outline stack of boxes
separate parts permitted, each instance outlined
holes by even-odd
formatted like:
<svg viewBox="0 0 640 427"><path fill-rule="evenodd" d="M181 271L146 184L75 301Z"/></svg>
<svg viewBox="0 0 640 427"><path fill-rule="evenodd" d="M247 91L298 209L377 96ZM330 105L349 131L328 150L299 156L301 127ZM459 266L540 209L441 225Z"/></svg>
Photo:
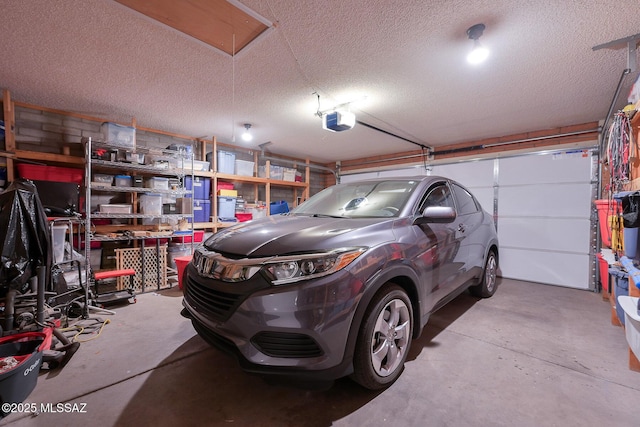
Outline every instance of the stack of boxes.
<svg viewBox="0 0 640 427"><path fill-rule="evenodd" d="M193 220L195 223L204 222L208 222L211 215L211 206L210 195L211 179L197 176L193 177L187 176L185 179L185 188L192 192L191 196L193 199Z"/></svg>
<svg viewBox="0 0 640 427"><path fill-rule="evenodd" d="M218 221L225 222L235 221L236 204L237 196L237 190L234 190L234 187L232 183L218 181L217 186L217 195L218 207L217 211Z"/></svg>

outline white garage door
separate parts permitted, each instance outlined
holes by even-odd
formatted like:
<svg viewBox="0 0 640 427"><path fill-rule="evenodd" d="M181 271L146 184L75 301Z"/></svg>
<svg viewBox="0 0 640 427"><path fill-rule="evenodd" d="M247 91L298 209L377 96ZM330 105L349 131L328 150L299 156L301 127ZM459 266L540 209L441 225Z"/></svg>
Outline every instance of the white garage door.
<svg viewBox="0 0 640 427"><path fill-rule="evenodd" d="M500 243L500 272L503 277L582 289L594 289L592 248L591 244L593 236L592 214L596 185L597 154L589 150L523 155L511 157L433 166L429 174L446 176L459 182L468 187L487 211L495 215ZM424 169L416 168L403 169L344 176L342 182L381 176L425 175Z"/></svg>

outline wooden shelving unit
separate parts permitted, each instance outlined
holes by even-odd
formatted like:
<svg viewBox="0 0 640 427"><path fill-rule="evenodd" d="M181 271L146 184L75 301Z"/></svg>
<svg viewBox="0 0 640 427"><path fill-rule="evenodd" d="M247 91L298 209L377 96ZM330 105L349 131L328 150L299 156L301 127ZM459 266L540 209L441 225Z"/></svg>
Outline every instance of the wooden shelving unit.
<svg viewBox="0 0 640 427"><path fill-rule="evenodd" d="M287 181L262 177L258 177L258 165L261 160L259 151L247 149L218 142L214 136L211 140L199 139L148 128L137 126L134 118L131 123L139 130L186 139L194 141L199 148L194 153L194 159L205 160L207 152L217 153L219 149L241 152L249 152L253 155L254 167L253 176L236 175L217 172L217 155L212 155L210 171L193 170L193 176L202 177L211 179L211 218L217 218L217 196L216 191L218 180L246 185L254 185L254 194L258 194L258 189L264 189L266 207L272 202L271 193L274 188L284 188L291 189L293 193L294 206L296 200L306 200L309 196L309 185L310 179L309 160L287 159L283 158L283 162L296 162L300 169L304 168L303 182ZM78 156L17 149L15 137L15 104L9 91L4 88L2 100L4 119L6 131L4 152L0 152L0 156L5 157L7 165L7 181L12 181L17 175L15 168L15 161L23 161L36 162L49 165L81 168L85 168L86 162L84 156ZM97 122L104 122L104 119L40 107L21 103L17 103L21 106ZM215 231L219 228L228 227L234 223L223 223L213 220L208 222L200 222L194 223L194 229ZM269 176L271 162L267 160L262 162L266 168L266 175Z"/></svg>

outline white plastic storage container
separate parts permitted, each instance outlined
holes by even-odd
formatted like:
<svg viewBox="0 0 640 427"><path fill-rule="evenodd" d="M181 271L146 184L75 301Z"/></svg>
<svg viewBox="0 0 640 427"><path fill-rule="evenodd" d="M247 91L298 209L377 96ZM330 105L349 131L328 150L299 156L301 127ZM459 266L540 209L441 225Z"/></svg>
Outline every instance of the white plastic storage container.
<svg viewBox="0 0 640 427"><path fill-rule="evenodd" d="M624 295L618 296L618 302L622 307L625 317L625 335L630 349L636 357L640 359L640 322L639 298Z"/></svg>
<svg viewBox="0 0 640 427"><path fill-rule="evenodd" d="M101 130L105 141L111 145L117 146L119 147L135 149L135 127L129 127L110 122L106 122L101 124Z"/></svg>
<svg viewBox="0 0 640 427"><path fill-rule="evenodd" d="M250 161L239 160L235 160L235 173L236 175L245 176L254 176L254 162Z"/></svg>
<svg viewBox="0 0 640 427"><path fill-rule="evenodd" d="M62 262L64 259L65 248L66 234L68 227L67 225L52 225L53 237L53 247L55 262L58 263Z"/></svg>
<svg viewBox="0 0 640 427"><path fill-rule="evenodd" d="M148 178L145 182L145 187L154 189L167 190L169 189L169 178L161 177L151 177L153 178Z"/></svg>
<svg viewBox="0 0 640 427"><path fill-rule="evenodd" d="M258 177L263 177L270 178L276 180L283 180L284 176L283 170L284 168L280 166L271 164L270 167L270 171L269 176L267 176L266 169L266 165L260 166L258 168Z"/></svg>
<svg viewBox="0 0 640 427"><path fill-rule="evenodd" d="M290 168L283 168L283 178L281 178L285 181L294 182L296 177L296 169Z"/></svg>
<svg viewBox="0 0 640 427"><path fill-rule="evenodd" d="M207 161L193 160L193 170L196 171L209 171L210 169L210 163Z"/></svg>
<svg viewBox="0 0 640 427"><path fill-rule="evenodd" d="M235 164L235 153L219 150L217 154L218 166L217 164L218 172L223 173L230 174L234 174Z"/></svg>
<svg viewBox="0 0 640 427"><path fill-rule="evenodd" d="M162 215L162 196L163 195L159 194L146 193L140 196L140 213L147 215Z"/></svg>
<svg viewBox="0 0 640 427"><path fill-rule="evenodd" d="M94 173L92 183L97 184L95 185L111 186L113 185L114 177L114 175L104 174Z"/></svg>
<svg viewBox="0 0 640 427"><path fill-rule="evenodd" d="M132 214L132 205L128 204L100 204L99 209L101 213L105 213L126 214Z"/></svg>

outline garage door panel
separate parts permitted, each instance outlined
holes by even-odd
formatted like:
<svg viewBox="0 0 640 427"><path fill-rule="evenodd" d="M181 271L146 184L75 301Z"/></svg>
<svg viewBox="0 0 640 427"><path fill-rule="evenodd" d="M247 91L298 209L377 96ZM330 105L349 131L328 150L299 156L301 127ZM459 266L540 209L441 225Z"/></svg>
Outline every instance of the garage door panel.
<svg viewBox="0 0 640 427"><path fill-rule="evenodd" d="M493 206L494 192L493 188L475 188L475 189L467 187L476 198L481 205L483 209L489 213L489 214L493 214Z"/></svg>
<svg viewBox="0 0 640 427"><path fill-rule="evenodd" d="M584 183L572 183L568 184L541 184L533 186L526 185L516 186L499 186L498 216L520 215L525 212L530 216L569 217L583 217L589 213L591 204L591 186Z"/></svg>
<svg viewBox="0 0 640 427"><path fill-rule="evenodd" d="M421 176L425 176L426 174L424 167L412 167L414 168L409 168L393 170L381 171L379 173L379 177L402 177Z"/></svg>
<svg viewBox="0 0 640 427"><path fill-rule="evenodd" d="M571 252L588 254L590 231L590 221L585 219L526 218L504 218L500 217L498 231L499 239L501 247L524 248L542 251Z"/></svg>
<svg viewBox="0 0 640 427"><path fill-rule="evenodd" d="M470 189L481 187L493 187L494 165L494 159L489 160L477 161L444 165L435 165L432 170L432 175L440 175L457 181Z"/></svg>
<svg viewBox="0 0 640 427"><path fill-rule="evenodd" d="M579 152L568 154L564 153L540 155L533 155L504 159L500 159L499 173L501 182L511 185L516 184L552 184L576 182L576 181L587 182L591 181L591 156L580 150Z"/></svg>
<svg viewBox="0 0 640 427"><path fill-rule="evenodd" d="M500 255L500 272L502 277L543 283L582 289L589 289L590 279L589 275L590 269L584 267L589 265L590 259L588 254L564 254L560 256L556 253L517 249L501 248Z"/></svg>

